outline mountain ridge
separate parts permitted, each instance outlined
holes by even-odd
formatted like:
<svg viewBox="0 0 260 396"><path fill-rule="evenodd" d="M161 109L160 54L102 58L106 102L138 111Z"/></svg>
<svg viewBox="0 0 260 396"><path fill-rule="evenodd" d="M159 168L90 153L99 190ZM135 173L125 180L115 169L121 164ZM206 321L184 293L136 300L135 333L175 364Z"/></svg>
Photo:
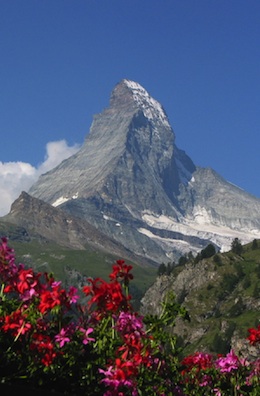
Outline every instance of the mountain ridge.
<svg viewBox="0 0 260 396"><path fill-rule="evenodd" d="M84 250L89 246L95 249L138 263L140 258L122 246L116 241L96 229L95 227L85 220L72 216L58 208L53 207L47 203L31 196L27 192L22 192L12 205L9 214L1 218L1 222L9 223L21 227L21 236L29 234L35 238L45 239L47 241L51 241L67 248L74 250ZM155 262L144 260L143 265L155 265Z"/></svg>

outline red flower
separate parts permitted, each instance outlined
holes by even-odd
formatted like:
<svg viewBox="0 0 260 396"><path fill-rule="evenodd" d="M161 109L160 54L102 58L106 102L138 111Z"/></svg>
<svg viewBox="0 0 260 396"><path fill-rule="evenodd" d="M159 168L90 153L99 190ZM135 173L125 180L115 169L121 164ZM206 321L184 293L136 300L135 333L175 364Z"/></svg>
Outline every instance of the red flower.
<svg viewBox="0 0 260 396"><path fill-rule="evenodd" d="M120 347L117 350L123 352L121 357L125 360L133 359L137 365L144 361L142 359L147 357L147 354L143 344L141 341L140 336L136 337L135 333L131 333L129 334L125 334L124 337L124 344Z"/></svg>
<svg viewBox="0 0 260 396"><path fill-rule="evenodd" d="M41 363L45 365L45 366L49 366L53 361L53 360L57 355L55 351L54 350L54 346L51 341L51 338L47 335L42 334L38 333L34 333L32 339L33 337L33 339L30 345L30 349L32 350L36 350L40 356L41 360Z"/></svg>
<svg viewBox="0 0 260 396"><path fill-rule="evenodd" d="M121 285L116 281L112 283L108 283L99 278L95 279L96 280L89 279L91 286L84 286L83 291L87 296L92 295L92 296L89 302L89 306L96 304L98 309L104 312L109 311L116 312L120 309L126 309L128 306L128 299L123 293Z"/></svg>
<svg viewBox="0 0 260 396"><path fill-rule="evenodd" d="M133 378L137 375L138 371L132 362L123 362L119 359L115 359L115 367L110 366L107 371L100 369L99 370L100 373L105 375L105 378L100 381L110 388L109 392L104 394L111 395L123 395L126 393L120 390L120 388L125 387L134 390L136 386ZM131 394L137 394L136 392Z"/></svg>
<svg viewBox="0 0 260 396"><path fill-rule="evenodd" d="M23 312L19 309L9 314L11 315L6 315L4 319L4 323L2 327L2 330L6 332L10 330L13 334L15 338L16 337L22 334L23 335L24 334L32 328L32 325L28 322L26 322L26 315L22 313Z"/></svg>
<svg viewBox="0 0 260 396"><path fill-rule="evenodd" d="M60 283L58 282L53 282L52 285L52 290L46 290L41 293L40 298L40 302L38 307L40 312L44 314L47 311L52 309L56 306L60 306L64 304L65 306L69 307L69 298L68 298L65 290L64 289L60 289Z"/></svg>
<svg viewBox="0 0 260 396"><path fill-rule="evenodd" d="M257 329L253 328L248 329L248 331L250 334L247 338L252 345L255 345L260 342L260 325L258 325Z"/></svg>
<svg viewBox="0 0 260 396"><path fill-rule="evenodd" d="M213 358L211 354L197 352L192 355L190 355L186 357L182 360L182 365L186 366L185 372L189 371L195 368L196 368L197 371L204 370L213 366Z"/></svg>
<svg viewBox="0 0 260 396"><path fill-rule="evenodd" d="M111 280L118 280L122 281L125 286L128 286L129 282L129 281L133 279L133 275L129 273L132 269L133 267L130 265L125 264L125 261L123 260L117 260L115 265L112 266L113 270L113 271L109 276Z"/></svg>
<svg viewBox="0 0 260 396"><path fill-rule="evenodd" d="M137 374L137 370L135 366L134 366L132 362L124 362L118 358L116 359L115 360L115 364L117 371L117 375L119 378L126 379L131 377L132 376Z"/></svg>
<svg viewBox="0 0 260 396"><path fill-rule="evenodd" d="M29 270L22 269L19 273L18 275L17 290L20 294L22 299L25 300L29 300L32 296L37 295L41 289L42 285L41 287L39 280L41 273L35 274L33 270L31 269L27 269Z"/></svg>

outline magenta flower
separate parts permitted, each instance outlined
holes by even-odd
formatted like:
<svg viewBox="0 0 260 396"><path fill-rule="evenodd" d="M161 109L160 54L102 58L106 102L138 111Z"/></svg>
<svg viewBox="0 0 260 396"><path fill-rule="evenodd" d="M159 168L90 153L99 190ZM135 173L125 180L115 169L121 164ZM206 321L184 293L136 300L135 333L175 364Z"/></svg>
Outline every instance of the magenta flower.
<svg viewBox="0 0 260 396"><path fill-rule="evenodd" d="M69 339L68 334L71 330L72 329L67 329L63 328L59 331L61 332L55 336L55 341L58 342L60 347L63 347L65 343L70 342L70 337Z"/></svg>
<svg viewBox="0 0 260 396"><path fill-rule="evenodd" d="M213 385L212 384L212 377L209 375L206 374L204 375L203 376L200 383L199 382L199 386L204 387Z"/></svg>
<svg viewBox="0 0 260 396"><path fill-rule="evenodd" d="M69 290L68 295L70 299L70 303L76 303L79 298L79 295L75 294L77 293L77 289L78 288L71 286Z"/></svg>
<svg viewBox="0 0 260 396"><path fill-rule="evenodd" d="M121 312L118 317L117 320L115 327L122 335L134 333L136 337L141 337L141 336L143 332L143 324L142 317L138 317L134 314L126 312Z"/></svg>
<svg viewBox="0 0 260 396"><path fill-rule="evenodd" d="M29 300L32 299L33 296L37 294L35 289L31 288L31 289L25 291L20 297L23 302L24 300L24 302Z"/></svg>
<svg viewBox="0 0 260 396"><path fill-rule="evenodd" d="M255 360L257 361L252 362L252 369L249 376L246 379L246 384L249 386L253 385L254 379L259 379L260 377L260 359Z"/></svg>
<svg viewBox="0 0 260 396"><path fill-rule="evenodd" d="M88 328L87 330L83 328L79 328L79 331L83 333L83 337L84 337L82 342L83 342L84 345L86 345L91 341L95 341L94 337L93 339L87 336L95 330L92 328Z"/></svg>
<svg viewBox="0 0 260 396"><path fill-rule="evenodd" d="M62 282L60 281L54 281L51 283L51 287L54 288L56 288L60 286Z"/></svg>
<svg viewBox="0 0 260 396"><path fill-rule="evenodd" d="M241 364L241 363L238 357L234 352L232 349L226 356L227 357L222 357L216 360L215 364L217 368L219 368L221 373L228 373L234 370L237 370Z"/></svg>

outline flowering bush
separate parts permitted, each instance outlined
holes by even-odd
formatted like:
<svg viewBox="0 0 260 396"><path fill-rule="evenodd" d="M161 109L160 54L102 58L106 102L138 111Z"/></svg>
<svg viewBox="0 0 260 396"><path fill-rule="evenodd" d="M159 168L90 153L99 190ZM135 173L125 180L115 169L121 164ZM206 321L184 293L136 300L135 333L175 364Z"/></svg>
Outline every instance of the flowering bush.
<svg viewBox="0 0 260 396"><path fill-rule="evenodd" d="M174 295L169 295L163 306L162 314L158 317L149 315L144 318L133 310L128 290L129 282L134 278L131 273L132 267L119 259L113 266L109 283L99 278L90 280L83 290L88 302L84 305L80 304L77 290L73 287L66 291L50 274L37 273L21 264L16 265L14 253L7 243L7 239L3 238L0 247L0 346L1 350L0 379L2 383L23 383L35 388L48 389L72 395L134 396L205 395L255 395L260 394L259 376L260 372L260 359L254 362L241 359L232 351L225 356L214 356L199 352L179 360L175 337L170 335L166 327L174 325L174 321L178 315L187 316L187 312L175 302ZM260 326L256 329L249 329L249 342L256 346L260 341Z"/></svg>

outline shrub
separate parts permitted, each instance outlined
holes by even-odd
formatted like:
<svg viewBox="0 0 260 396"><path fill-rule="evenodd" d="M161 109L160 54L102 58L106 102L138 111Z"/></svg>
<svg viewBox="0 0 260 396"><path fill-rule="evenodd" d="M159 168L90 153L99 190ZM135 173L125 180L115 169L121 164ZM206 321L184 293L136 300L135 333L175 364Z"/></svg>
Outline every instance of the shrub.
<svg viewBox="0 0 260 396"><path fill-rule="evenodd" d="M239 239L237 238L236 238L232 241L231 248L232 252L236 254L241 255L241 254L243 251L243 247Z"/></svg>

